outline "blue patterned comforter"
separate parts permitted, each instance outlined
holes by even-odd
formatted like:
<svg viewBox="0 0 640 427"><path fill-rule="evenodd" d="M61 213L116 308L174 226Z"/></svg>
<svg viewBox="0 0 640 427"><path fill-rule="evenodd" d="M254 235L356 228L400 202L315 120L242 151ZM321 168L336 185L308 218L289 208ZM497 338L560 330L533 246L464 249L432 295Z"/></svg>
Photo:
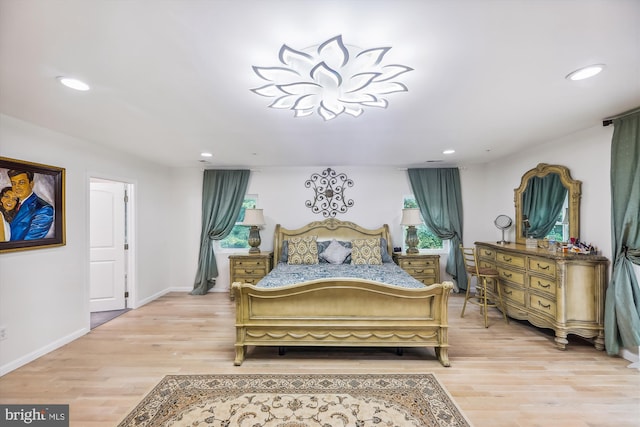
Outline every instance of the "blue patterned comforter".
<svg viewBox="0 0 640 427"><path fill-rule="evenodd" d="M284 263L278 263L272 271L255 285L258 287L272 288L294 284L317 279L338 278L353 278L366 279L407 288L421 288L426 286L407 273L394 263L390 262L379 265L367 265L333 264L324 263L312 265L291 265Z"/></svg>

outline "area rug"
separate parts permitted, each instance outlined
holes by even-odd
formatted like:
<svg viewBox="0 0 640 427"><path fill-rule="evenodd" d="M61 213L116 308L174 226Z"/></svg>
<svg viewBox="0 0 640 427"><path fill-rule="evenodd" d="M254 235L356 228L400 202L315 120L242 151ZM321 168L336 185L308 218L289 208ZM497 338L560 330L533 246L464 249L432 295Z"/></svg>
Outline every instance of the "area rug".
<svg viewBox="0 0 640 427"><path fill-rule="evenodd" d="M119 425L120 427L201 426L224 427L318 427L348 426L363 427L373 426L396 427L412 426L463 427L471 425L433 374L331 375L171 375L164 378Z"/></svg>

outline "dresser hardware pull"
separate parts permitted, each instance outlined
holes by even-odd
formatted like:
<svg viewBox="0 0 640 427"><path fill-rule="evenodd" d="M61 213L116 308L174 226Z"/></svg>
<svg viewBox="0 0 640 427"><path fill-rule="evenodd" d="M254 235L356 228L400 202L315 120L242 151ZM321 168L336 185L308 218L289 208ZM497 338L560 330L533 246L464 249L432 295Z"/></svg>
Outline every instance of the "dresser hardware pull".
<svg viewBox="0 0 640 427"><path fill-rule="evenodd" d="M512 276L512 274L511 273L503 272L503 275L506 277L511 278Z"/></svg>
<svg viewBox="0 0 640 427"><path fill-rule="evenodd" d="M506 262L511 262L512 260L512 258L511 257L507 258L508 257L503 257L503 260Z"/></svg>
<svg viewBox="0 0 640 427"><path fill-rule="evenodd" d="M424 271L424 269L419 270L415 269L414 272L417 273L423 273Z"/></svg>
<svg viewBox="0 0 640 427"><path fill-rule="evenodd" d="M540 269L544 270L548 270L550 266L549 265L542 267L544 266L542 266L538 263L537 262L537 267Z"/></svg>
<svg viewBox="0 0 640 427"><path fill-rule="evenodd" d="M252 270L245 270L245 273L249 274L253 274L254 271Z"/></svg>
<svg viewBox="0 0 640 427"><path fill-rule="evenodd" d="M506 293L504 294L511 295L513 294L513 291L511 291L504 289L503 291Z"/></svg>
<svg viewBox="0 0 640 427"><path fill-rule="evenodd" d="M539 281L538 282L538 286L546 289L550 287L552 285L548 284L545 285Z"/></svg>
<svg viewBox="0 0 640 427"><path fill-rule="evenodd" d="M538 301L538 305L542 307L542 308L549 309L550 309L551 305L550 304L546 305L542 304L541 301Z"/></svg>

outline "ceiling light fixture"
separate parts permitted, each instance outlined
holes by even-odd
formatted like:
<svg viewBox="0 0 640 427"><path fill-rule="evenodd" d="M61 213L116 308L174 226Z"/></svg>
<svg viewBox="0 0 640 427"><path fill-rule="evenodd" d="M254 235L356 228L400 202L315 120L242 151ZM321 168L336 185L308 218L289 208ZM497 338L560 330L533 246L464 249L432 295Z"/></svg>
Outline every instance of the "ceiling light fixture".
<svg viewBox="0 0 640 427"><path fill-rule="evenodd" d="M569 80L576 81L583 80L594 76L600 73L605 68L605 64L593 64L595 65L590 65L579 69L572 72L568 74L565 78Z"/></svg>
<svg viewBox="0 0 640 427"><path fill-rule="evenodd" d="M443 154L448 155L456 153L454 149L448 149L443 151Z"/></svg>
<svg viewBox="0 0 640 427"><path fill-rule="evenodd" d="M213 156L212 153L206 152L202 152L201 155L203 157L211 157Z"/></svg>
<svg viewBox="0 0 640 427"><path fill-rule="evenodd" d="M65 86L75 90L82 91L87 91L91 88L90 87L89 85L77 79L65 77L62 77L62 76L57 78L59 82Z"/></svg>
<svg viewBox="0 0 640 427"><path fill-rule="evenodd" d="M396 92L407 92L408 88L403 84L392 79L413 69L407 66L398 64L382 64L383 58L391 48L385 47L361 49L345 45L340 34L316 46L302 50L294 50L285 44L281 48L278 56L282 65L269 67L252 66L256 75L270 83L250 91L265 97L276 98L268 107L279 109L292 109L297 117L310 116L315 111L326 120L331 120L344 112L356 118L363 113L365 107L375 107L386 108L388 103L384 96Z"/></svg>

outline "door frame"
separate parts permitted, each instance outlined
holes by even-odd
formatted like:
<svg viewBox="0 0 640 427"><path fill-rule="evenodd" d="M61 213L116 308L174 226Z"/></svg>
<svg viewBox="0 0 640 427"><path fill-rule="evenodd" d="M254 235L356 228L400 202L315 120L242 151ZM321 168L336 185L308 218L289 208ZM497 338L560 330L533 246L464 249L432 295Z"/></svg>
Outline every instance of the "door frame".
<svg viewBox="0 0 640 427"><path fill-rule="evenodd" d="M129 296L125 299L125 304L126 308L134 309L138 308L137 287L136 254L137 250L136 231L136 186L137 182L134 180L96 172L90 172L87 174L86 187L86 193L87 197L86 202L86 219L90 218L90 202L91 181L95 180L112 182L124 184L128 200L125 205L126 239L128 246L125 256L126 290ZM90 323L90 279L89 275L90 253L90 225L87 219L86 230L86 286L85 286L87 310L87 317Z"/></svg>

